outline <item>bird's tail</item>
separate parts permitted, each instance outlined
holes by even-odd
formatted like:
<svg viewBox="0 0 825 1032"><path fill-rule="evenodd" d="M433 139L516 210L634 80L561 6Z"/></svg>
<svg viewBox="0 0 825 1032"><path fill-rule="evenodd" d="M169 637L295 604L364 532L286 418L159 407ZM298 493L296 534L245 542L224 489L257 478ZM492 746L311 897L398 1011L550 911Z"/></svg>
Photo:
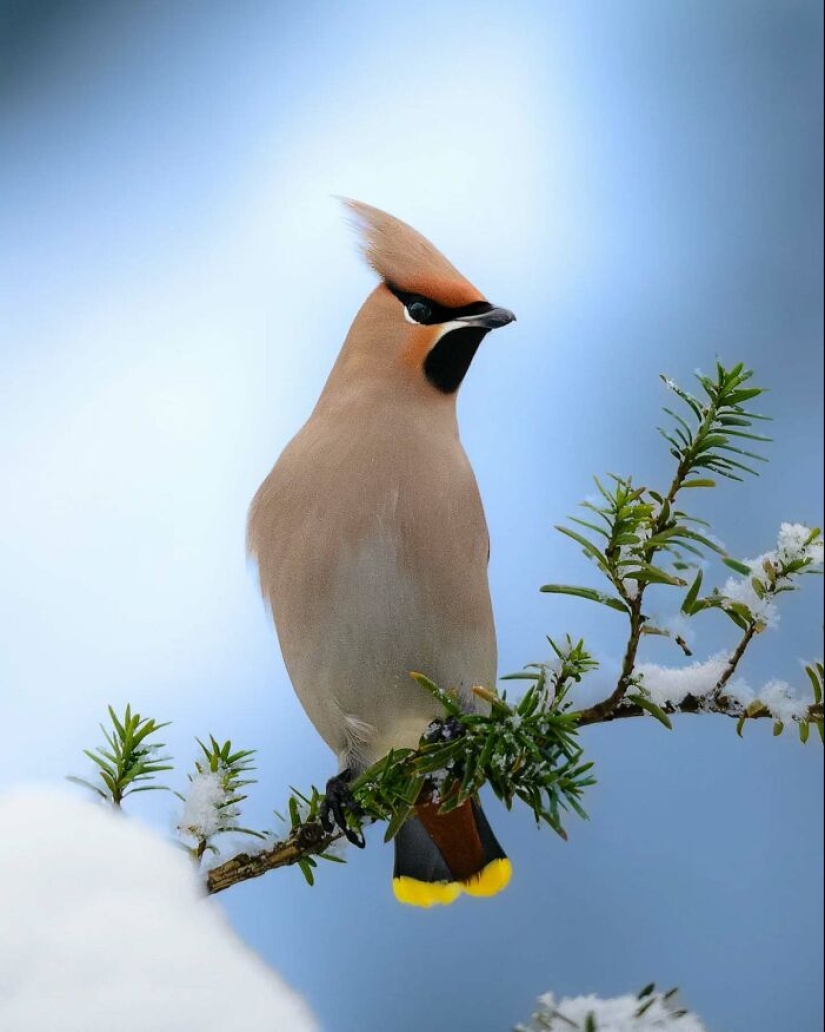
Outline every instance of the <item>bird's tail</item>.
<svg viewBox="0 0 825 1032"><path fill-rule="evenodd" d="M471 799L455 809L442 814L432 802L417 804L415 814L406 821L395 838L394 894L400 902L423 907L451 903L463 892L475 896L492 896L505 888L511 878L511 864L495 837L477 800Z"/></svg>

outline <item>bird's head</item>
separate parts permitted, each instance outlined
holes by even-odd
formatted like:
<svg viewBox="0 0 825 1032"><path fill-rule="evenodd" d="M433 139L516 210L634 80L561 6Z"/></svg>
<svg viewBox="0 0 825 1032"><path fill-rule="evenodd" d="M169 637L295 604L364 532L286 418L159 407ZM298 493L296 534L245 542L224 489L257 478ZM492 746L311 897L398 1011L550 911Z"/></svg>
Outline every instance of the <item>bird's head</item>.
<svg viewBox="0 0 825 1032"><path fill-rule="evenodd" d="M381 284L372 292L357 315L345 343L342 360L362 373L397 377L406 389L413 385L437 397L455 395L483 338L493 329L506 325L516 319L512 312L492 305L433 245L411 227L383 211L359 202L344 200L362 237L365 260L381 278Z"/></svg>

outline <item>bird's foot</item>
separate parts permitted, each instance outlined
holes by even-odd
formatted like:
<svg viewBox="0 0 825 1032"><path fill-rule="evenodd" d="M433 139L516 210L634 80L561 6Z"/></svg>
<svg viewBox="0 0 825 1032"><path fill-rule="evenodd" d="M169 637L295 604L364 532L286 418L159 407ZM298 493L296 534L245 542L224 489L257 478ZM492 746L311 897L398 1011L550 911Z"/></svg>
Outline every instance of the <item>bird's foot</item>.
<svg viewBox="0 0 825 1032"><path fill-rule="evenodd" d="M366 843L362 833L351 828L348 822L348 815L359 817L362 811L354 799L350 787L354 774L352 770L348 768L327 781L325 795L320 807L320 821L325 831L331 833L336 827L341 830L349 842L359 848L364 848Z"/></svg>
<svg viewBox="0 0 825 1032"><path fill-rule="evenodd" d="M453 741L464 733L464 727L455 715L450 715L445 718L440 718L431 722L424 737L428 744Z"/></svg>

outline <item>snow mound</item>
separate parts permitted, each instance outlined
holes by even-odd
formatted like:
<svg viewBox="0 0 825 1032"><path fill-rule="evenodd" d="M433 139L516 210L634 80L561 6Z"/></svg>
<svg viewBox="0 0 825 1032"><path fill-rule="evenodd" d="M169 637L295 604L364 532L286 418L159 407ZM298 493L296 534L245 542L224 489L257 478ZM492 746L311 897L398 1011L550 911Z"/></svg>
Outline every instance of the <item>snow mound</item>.
<svg viewBox="0 0 825 1032"><path fill-rule="evenodd" d="M134 820L53 789L19 789L0 796L0 825L4 830L5 847L0 856L0 1029L16 1032L183 1032L216 1032L251 1027L283 1032L311 1032L318 1027L305 1003L238 938L215 903L205 898L189 857Z"/></svg>

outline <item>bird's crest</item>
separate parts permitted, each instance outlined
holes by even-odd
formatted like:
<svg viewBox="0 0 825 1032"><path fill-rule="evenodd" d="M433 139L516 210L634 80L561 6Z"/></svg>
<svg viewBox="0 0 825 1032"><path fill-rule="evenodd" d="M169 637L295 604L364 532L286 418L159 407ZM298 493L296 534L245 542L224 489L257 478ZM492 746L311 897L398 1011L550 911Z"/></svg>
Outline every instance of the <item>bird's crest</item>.
<svg viewBox="0 0 825 1032"><path fill-rule="evenodd" d="M458 307L482 300L483 296L428 240L407 224L383 211L358 201L342 198L343 202L353 217L353 224L361 236L363 252L369 265L383 280L397 289L422 295L448 307Z"/></svg>

